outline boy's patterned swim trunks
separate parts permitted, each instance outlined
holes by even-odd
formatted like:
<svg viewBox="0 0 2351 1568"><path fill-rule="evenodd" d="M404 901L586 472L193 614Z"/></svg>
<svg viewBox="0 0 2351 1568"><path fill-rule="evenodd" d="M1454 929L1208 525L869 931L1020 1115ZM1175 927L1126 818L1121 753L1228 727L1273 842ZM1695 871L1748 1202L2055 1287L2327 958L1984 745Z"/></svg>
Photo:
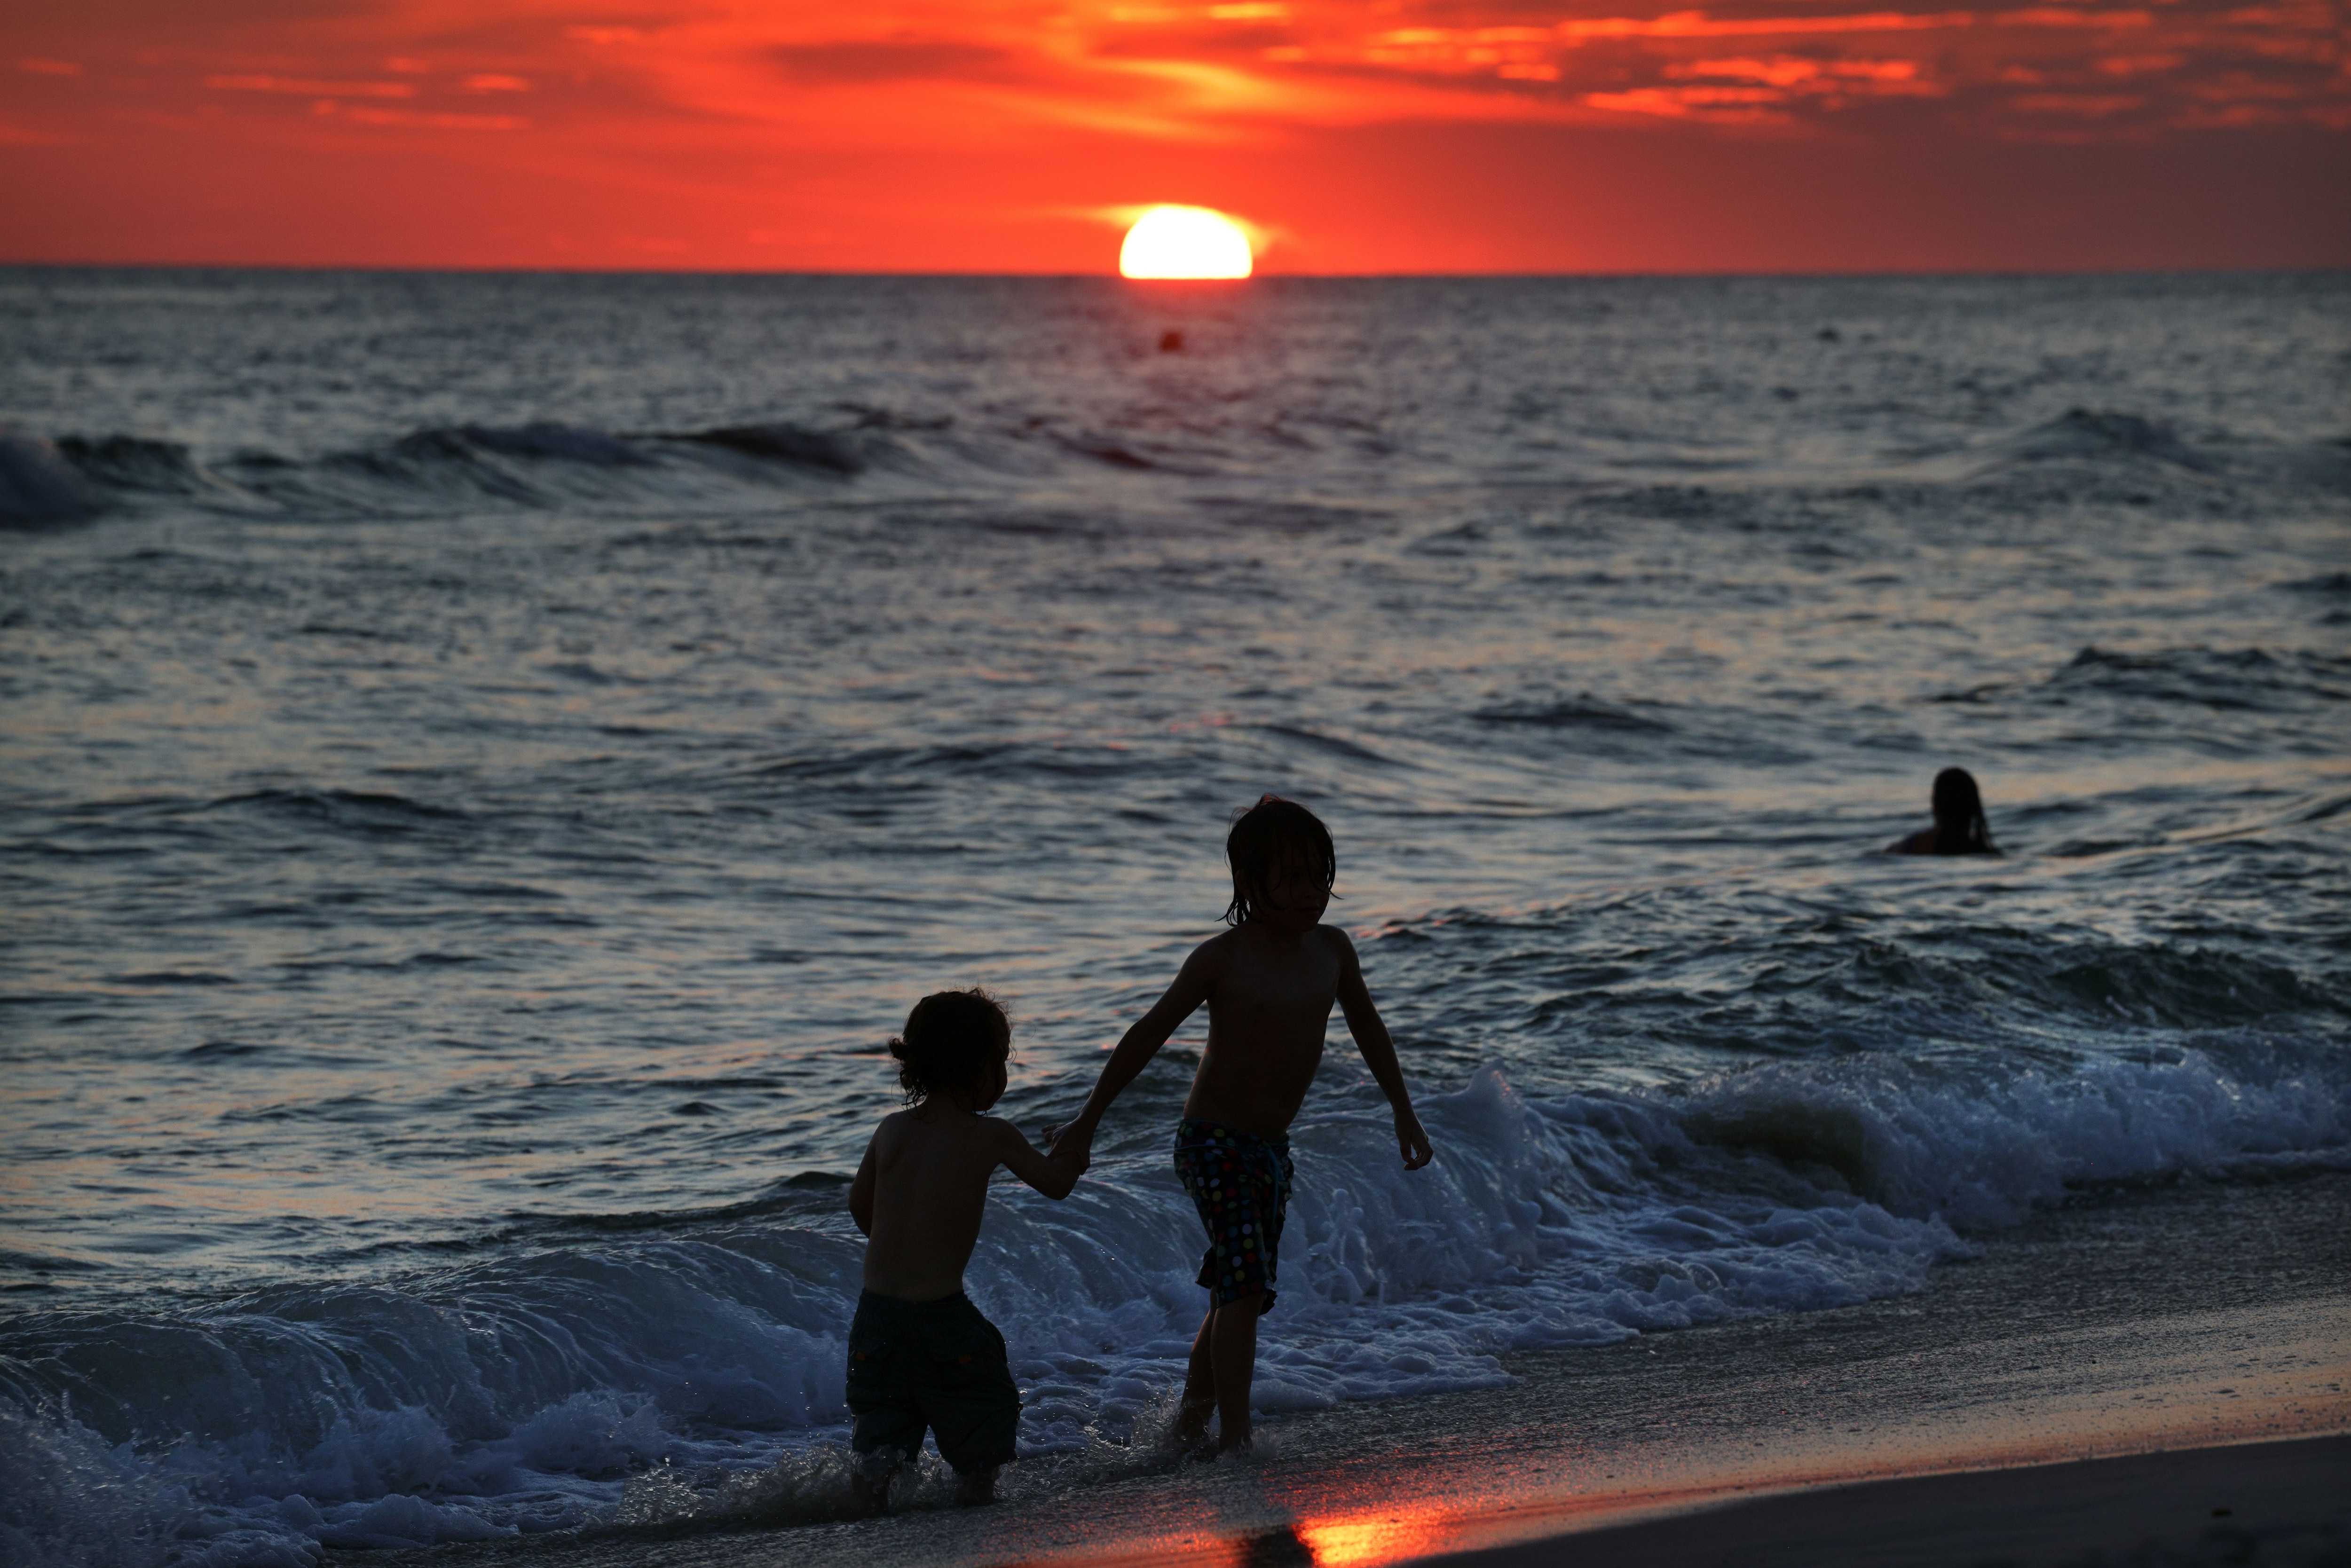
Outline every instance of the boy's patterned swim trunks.
<svg viewBox="0 0 2351 1568"><path fill-rule="evenodd" d="M1260 1312L1272 1310L1278 1249L1294 1172L1286 1140L1270 1140L1217 1123L1187 1118L1178 1123L1173 1162L1186 1190L1192 1197L1210 1239L1196 1282L1210 1290L1219 1307L1261 1290Z"/></svg>

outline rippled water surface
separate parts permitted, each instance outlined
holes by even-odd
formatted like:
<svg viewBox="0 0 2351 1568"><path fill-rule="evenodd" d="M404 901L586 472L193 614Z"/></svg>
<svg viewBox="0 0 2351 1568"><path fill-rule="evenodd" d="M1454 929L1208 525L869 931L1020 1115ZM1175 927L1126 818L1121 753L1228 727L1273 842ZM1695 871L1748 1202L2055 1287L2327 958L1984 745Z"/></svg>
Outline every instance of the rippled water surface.
<svg viewBox="0 0 2351 1568"><path fill-rule="evenodd" d="M2345 277L1736 281L1288 281L1159 289L1081 280L560 278L0 271L0 863L7 948L0 1068L0 1548L91 1562L307 1562L318 1544L393 1543L674 1512L730 1475L812 1476L841 1433L840 1357L858 1255L839 1188L892 1094L880 1042L925 989L982 981L1013 1007L1020 1063L1004 1110L1033 1131L1062 1112L1224 905L1226 819L1267 789L1321 811L1340 846L1339 902L1441 1152L1407 1179L1343 1033L1298 1128L1300 1184L1259 1389L1269 1409L1491 1382L1499 1353L1932 1287L1931 1266L2074 1183L2263 1176L2351 1160L2351 296ZM1121 1442L1179 1371L1200 1241L1163 1155L1197 1031L1187 1031L1112 1115L1088 1183L1063 1207L1001 1188L970 1284L1011 1339L1032 1454ZM1949 762L1983 781L2000 861L1886 859Z"/></svg>

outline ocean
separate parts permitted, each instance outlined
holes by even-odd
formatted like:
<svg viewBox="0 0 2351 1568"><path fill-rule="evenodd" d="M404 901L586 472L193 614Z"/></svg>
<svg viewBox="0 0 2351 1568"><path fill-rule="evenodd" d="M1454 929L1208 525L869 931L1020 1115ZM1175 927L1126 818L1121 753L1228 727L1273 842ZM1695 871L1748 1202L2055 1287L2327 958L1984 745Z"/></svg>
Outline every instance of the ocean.
<svg viewBox="0 0 2351 1568"><path fill-rule="evenodd" d="M390 1546L672 1518L828 1473L844 1439L842 1346L861 1260L843 1187L895 1086L882 1043L927 990L986 984L1015 1016L1010 1116L1033 1135L1077 1107L1108 1049L1218 923L1230 815L1270 789L1314 808L1338 843L1337 898L1439 1155L1408 1175L1343 1021L1294 1134L1299 1180L1257 1383L1267 1413L1499 1385L1506 1355L1937 1290L1937 1270L2072 1192L2351 1170L2351 275L1743 279L1288 279L1144 287L1107 279L458 275L0 269L0 1560L11 1564L312 1564L325 1547ZM967 1285L1009 1341L1030 1457L1119 1449L1155 1429L1200 1312L1198 1229L1166 1156L1204 1020L1194 1021L1114 1108L1069 1201L999 1185ZM1948 764L1980 779L2001 859L1889 858Z"/></svg>

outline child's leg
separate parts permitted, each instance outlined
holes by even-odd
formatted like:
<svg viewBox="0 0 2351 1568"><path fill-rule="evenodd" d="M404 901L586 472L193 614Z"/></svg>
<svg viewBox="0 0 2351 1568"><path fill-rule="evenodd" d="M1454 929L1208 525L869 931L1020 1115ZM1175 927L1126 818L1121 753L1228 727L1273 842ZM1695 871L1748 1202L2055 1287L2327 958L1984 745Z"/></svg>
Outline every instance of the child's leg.
<svg viewBox="0 0 2351 1568"><path fill-rule="evenodd" d="M851 1506L855 1512L874 1513L885 1510L893 1479L919 1452L928 1422L907 1383L903 1311L885 1298L863 1296L851 1327L845 1385L846 1401L854 1417L851 1446L856 1461L852 1479Z"/></svg>
<svg viewBox="0 0 2351 1568"><path fill-rule="evenodd" d="M972 1506L991 1503L995 1500L995 1488L1000 1466L990 1464L967 1471L958 1471L956 1501L958 1506Z"/></svg>
<svg viewBox="0 0 2351 1568"><path fill-rule="evenodd" d="M1216 1409L1216 1384L1212 1355L1213 1331L1217 1313L1212 1301L1196 1336L1190 1354L1186 1381L1179 1406L1177 1437L1179 1444L1187 1449L1205 1441L1209 1418Z"/></svg>
<svg viewBox="0 0 2351 1568"><path fill-rule="evenodd" d="M1262 1291L1251 1291L1217 1308L1210 1314L1211 1361L1216 1405L1219 1419L1219 1450L1249 1446L1251 1440L1250 1401L1259 1319L1262 1312Z"/></svg>
<svg viewBox="0 0 2351 1568"><path fill-rule="evenodd" d="M904 1457L892 1450L883 1449L861 1457L852 1476L852 1511L859 1515L872 1515L886 1511L890 1489L905 1464Z"/></svg>
<svg viewBox="0 0 2351 1568"><path fill-rule="evenodd" d="M931 1314L931 1334L920 1395L943 1457L957 1474L956 1503L967 1506L993 1501L999 1466L1015 1458L1021 1406L1002 1334L965 1298L957 1295Z"/></svg>

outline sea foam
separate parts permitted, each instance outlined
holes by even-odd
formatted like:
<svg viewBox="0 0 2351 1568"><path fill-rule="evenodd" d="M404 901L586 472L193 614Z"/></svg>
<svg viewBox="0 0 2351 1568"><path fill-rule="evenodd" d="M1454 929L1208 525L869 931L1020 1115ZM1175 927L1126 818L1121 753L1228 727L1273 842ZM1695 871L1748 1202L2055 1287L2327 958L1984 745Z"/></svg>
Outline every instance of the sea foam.
<svg viewBox="0 0 2351 1568"><path fill-rule="evenodd" d="M842 1334L854 1301L858 1249L830 1195L798 1193L751 1217L607 1240L571 1236L438 1271L255 1292L223 1301L54 1314L5 1330L0 1372L9 1478L0 1525L16 1557L77 1563L305 1562L312 1549L470 1540L615 1520L632 1475L627 1517L821 1513L843 1430ZM1269 1413L1502 1383L1507 1352L1604 1343L1643 1333L1856 1301L1920 1289L1931 1267L2074 1185L2274 1165L2351 1165L2351 1101L2319 1053L2297 1059L2273 1042L2235 1065L2194 1048L1986 1071L1873 1055L1761 1064L1669 1093L1600 1092L1529 1099L1493 1064L1424 1104L1438 1162L1406 1174L1369 1082L1351 1065L1295 1131L1299 1186L1281 1248L1280 1301L1262 1343L1257 1403ZM1176 1381L1201 1308L1198 1227L1154 1141L1109 1153L1067 1203L1000 1186L967 1284L1005 1331L1026 1406L1019 1441L1028 1456L1133 1441Z"/></svg>

